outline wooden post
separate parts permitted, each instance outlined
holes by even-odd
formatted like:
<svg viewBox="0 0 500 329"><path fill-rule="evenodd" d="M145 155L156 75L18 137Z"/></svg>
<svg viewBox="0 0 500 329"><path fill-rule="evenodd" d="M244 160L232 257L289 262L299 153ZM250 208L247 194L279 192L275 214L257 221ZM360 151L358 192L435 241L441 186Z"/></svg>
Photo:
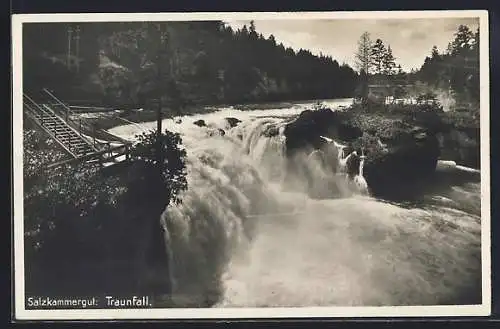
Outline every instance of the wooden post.
<svg viewBox="0 0 500 329"><path fill-rule="evenodd" d="M82 135L82 123L80 118L79 120L79 131L81 137Z"/></svg>
<svg viewBox="0 0 500 329"><path fill-rule="evenodd" d="M69 111L68 109L65 109L65 119L66 123L68 123Z"/></svg>
<svg viewBox="0 0 500 329"><path fill-rule="evenodd" d="M160 43L159 50L157 56L157 62L158 72L157 81L157 85L156 89L158 98L157 119L157 163L160 174L162 170L163 154L163 147L161 138L162 134L162 98L161 87L159 87L163 85L163 69L162 71L163 49L165 40L161 24L157 26L158 28Z"/></svg>
<svg viewBox="0 0 500 329"><path fill-rule="evenodd" d="M45 124L45 119L44 112L39 110L38 111L40 115L40 119L43 127ZM36 112L34 111L33 111L34 113Z"/></svg>
<svg viewBox="0 0 500 329"><path fill-rule="evenodd" d="M70 68L71 64L71 47L72 33L73 31L71 26L69 26L68 29L68 41L67 58L67 65L68 69Z"/></svg>
<svg viewBox="0 0 500 329"><path fill-rule="evenodd" d="M94 123L92 127L93 127L93 134L92 132L93 140L93 145L95 148L96 144L96 140L95 136L96 132L96 124Z"/></svg>

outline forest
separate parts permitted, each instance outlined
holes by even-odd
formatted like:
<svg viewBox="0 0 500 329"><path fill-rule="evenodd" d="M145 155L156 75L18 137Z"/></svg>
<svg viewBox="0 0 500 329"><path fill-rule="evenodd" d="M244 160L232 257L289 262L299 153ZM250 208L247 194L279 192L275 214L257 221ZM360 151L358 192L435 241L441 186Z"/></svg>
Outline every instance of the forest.
<svg viewBox="0 0 500 329"><path fill-rule="evenodd" d="M396 88L395 97L400 98L411 96L423 96L440 98L441 103L452 101L454 108L479 109L479 89L479 28L474 33L467 25L460 25L454 34L454 38L448 44L447 49L441 52L434 46L429 51L429 55L424 59L421 67L417 70L413 69L409 72L404 72L393 54L392 47L379 38L373 41L369 32L362 33L358 41L358 48L355 54L356 67L360 73L360 81L356 93L358 97L367 97L367 85L372 84L382 84L403 85L410 86L406 88Z"/></svg>
<svg viewBox="0 0 500 329"><path fill-rule="evenodd" d="M478 107L480 96L479 53L480 40L479 39L479 30L472 32L469 27L461 24L455 34L455 38L448 45L446 51L440 52L436 46L432 48L430 56L426 57L422 66L419 71L415 73L418 80L425 82L432 88L446 90L450 90L454 98L460 106L474 106Z"/></svg>
<svg viewBox="0 0 500 329"><path fill-rule="evenodd" d="M188 22L161 22L81 23L77 24L53 23L26 24L23 29L23 43L24 87L27 92L50 88L67 101L136 108L147 107L161 97L166 107L179 109L190 104L218 104L321 99L354 97L366 92L366 83L414 84L420 94L432 91L446 94L461 106L476 107L479 101L479 33L464 25L460 25L445 51L439 51L435 45L429 52L420 69L404 72L393 54L391 46L379 38L372 42L370 32L365 32L358 41L358 50L355 55L355 70L346 64L340 64L330 56L313 54L305 49L295 50L280 43L271 35L266 38L261 34L253 21L236 31L221 21L192 21ZM404 97L405 91L400 91L400 97Z"/></svg>
<svg viewBox="0 0 500 329"><path fill-rule="evenodd" d="M342 98L352 98L357 82L358 74L348 65L339 63L331 57L323 55L317 56L306 50L294 50L279 43L272 34L267 38L258 32L253 21L237 31L220 21L161 22L149 22L61 24L44 23L27 25L24 29L23 45L25 90L37 90L44 86L54 90L65 100L89 100L115 106L143 107L161 96L163 102L173 109L192 104L211 104Z"/></svg>

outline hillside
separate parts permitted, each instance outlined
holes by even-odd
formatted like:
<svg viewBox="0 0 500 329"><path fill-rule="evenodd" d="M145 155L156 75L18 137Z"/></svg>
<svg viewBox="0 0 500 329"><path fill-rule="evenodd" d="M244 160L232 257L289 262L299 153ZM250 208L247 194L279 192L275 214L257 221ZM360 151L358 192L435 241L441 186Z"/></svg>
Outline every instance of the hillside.
<svg viewBox="0 0 500 329"><path fill-rule="evenodd" d="M70 53L68 57L68 24L29 24L24 30L24 80L26 90L48 87L54 90L65 99L92 101L101 104L137 107L145 107L160 94L169 107L179 109L188 104L212 104L352 97L357 81L357 73L347 65L341 65L329 56L316 56L306 50L295 51L282 45L272 35L265 39L257 30L253 23L236 31L219 21L199 22L140 23L80 23L76 34L76 25L72 25ZM68 58L71 65L68 69Z"/></svg>

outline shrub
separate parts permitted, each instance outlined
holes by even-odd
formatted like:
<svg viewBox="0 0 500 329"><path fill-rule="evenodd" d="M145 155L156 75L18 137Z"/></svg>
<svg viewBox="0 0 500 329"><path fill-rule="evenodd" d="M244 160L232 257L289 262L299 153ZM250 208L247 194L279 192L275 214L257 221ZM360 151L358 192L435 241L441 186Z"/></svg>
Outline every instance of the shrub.
<svg viewBox="0 0 500 329"><path fill-rule="evenodd" d="M458 129L470 129L475 128L475 129L479 128L480 124L479 110L472 110L468 112L457 112L453 111L447 112L443 115L444 122Z"/></svg>
<svg viewBox="0 0 500 329"><path fill-rule="evenodd" d="M44 133L34 129L25 129L23 132L23 172L25 187L30 186L30 180L35 179L40 173L41 168L50 163L63 160L69 157L53 139L45 137Z"/></svg>
<svg viewBox="0 0 500 329"><path fill-rule="evenodd" d="M97 168L84 164L73 166L66 166L43 172L32 183L31 188L25 190L24 203L24 218L26 237L26 251L38 251L48 246L50 250L51 258L57 259L61 257L60 253L66 254L71 249L75 236L86 236L90 245L95 235L86 233L96 230L103 219L97 215L110 212L117 206L120 194L124 192L125 186L120 186L118 177L104 177L99 174Z"/></svg>
<svg viewBox="0 0 500 329"><path fill-rule="evenodd" d="M163 162L161 165L161 180L170 192L170 199L177 204L182 200L178 197L179 192L187 189L186 168L185 157L186 159L186 151L182 146L182 140L179 134L165 130L160 139L161 147L163 155ZM149 131L136 136L138 141L130 152L133 159L140 160L152 165L158 167L158 144L156 131Z"/></svg>
<svg viewBox="0 0 500 329"><path fill-rule="evenodd" d="M33 164L33 169L25 172L25 179L30 183L25 185L24 206L26 282L33 289L42 289L44 293L53 293L65 284L71 286L69 292L88 289L108 289L103 278L113 276L109 271L110 260L124 263L133 268L144 241L150 243L146 227L159 233L160 214L170 202L180 202L179 192L187 188L185 161L186 150L182 149L180 136L166 131L162 136L161 142L165 153L161 174L156 169L155 150L157 146L156 133L138 135L138 142L133 148L130 162L101 170L98 166L87 163L61 166L50 170L43 170L43 165L56 159L47 157L46 138L33 139L29 132L26 137L33 142L25 144L25 154ZM126 279L127 284L123 284L124 289L135 289L131 284L135 274L121 271L118 275ZM81 278L77 269L88 265L88 272Z"/></svg>

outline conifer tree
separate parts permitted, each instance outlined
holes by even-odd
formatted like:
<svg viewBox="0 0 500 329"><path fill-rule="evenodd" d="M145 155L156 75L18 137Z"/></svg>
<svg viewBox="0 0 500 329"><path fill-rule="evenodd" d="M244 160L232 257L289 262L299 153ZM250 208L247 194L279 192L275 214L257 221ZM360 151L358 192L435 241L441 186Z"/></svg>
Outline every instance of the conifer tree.
<svg viewBox="0 0 500 329"><path fill-rule="evenodd" d="M369 33L365 31L361 36L358 42L358 49L355 55L356 64L355 62L356 67L360 72L363 71L367 74L370 73L371 64L371 56L372 44Z"/></svg>
<svg viewBox="0 0 500 329"><path fill-rule="evenodd" d="M373 70L375 74L379 74L383 73L384 69L384 60L386 53L386 48L381 39L377 39L373 45L371 49L371 63L373 66Z"/></svg>
<svg viewBox="0 0 500 329"><path fill-rule="evenodd" d="M395 70L396 67L395 58L393 55L391 47L389 45L386 51L383 55L383 73L387 75L392 75L396 73Z"/></svg>

